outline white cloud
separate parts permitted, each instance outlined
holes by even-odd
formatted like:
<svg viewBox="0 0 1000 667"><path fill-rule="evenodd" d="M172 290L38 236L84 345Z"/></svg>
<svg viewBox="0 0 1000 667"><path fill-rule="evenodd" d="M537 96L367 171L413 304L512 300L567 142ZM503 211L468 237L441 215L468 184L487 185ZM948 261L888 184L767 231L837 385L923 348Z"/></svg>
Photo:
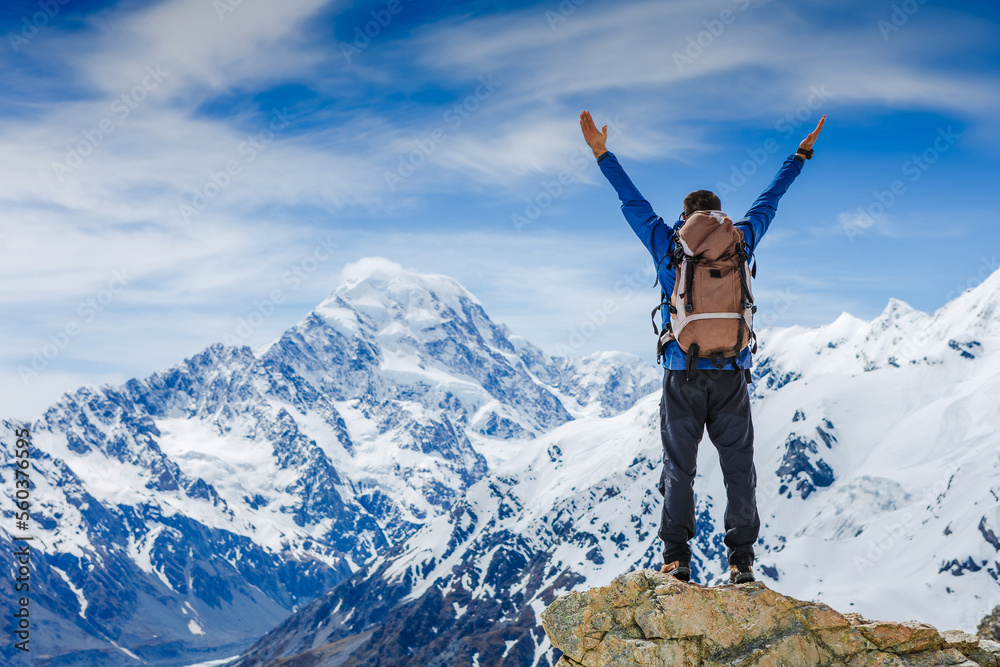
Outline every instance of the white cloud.
<svg viewBox="0 0 1000 667"><path fill-rule="evenodd" d="M329 0L284 0L277 2L212 3L201 0L167 0L134 12L99 14L91 19L99 31L96 50L87 49L87 55L80 68L105 92L118 95L143 76L144 66L161 63L173 68L188 92L192 86L201 86L217 92L244 86L257 86L284 79L288 73L316 66L321 61L322 52L302 39L306 22L329 4ZM230 10L218 11L221 4Z"/></svg>
<svg viewBox="0 0 1000 667"><path fill-rule="evenodd" d="M0 126L0 151L13 158L0 163L0 301L15 314L2 328L5 377L108 281L111 271L126 268L136 279L50 368L29 397L14 378L3 405L38 407L93 373L101 378L145 374L219 340L270 291L286 287L281 277L331 231L342 247L252 338L259 343L280 332L330 292L338 265L363 255L382 254L425 271L453 274L483 300L491 314L550 350L613 290L617 278L649 261L620 218L621 245L607 243L603 236L542 235L540 224L521 237L509 226L509 215L518 203L586 152L576 120L581 109L629 124L611 148L631 160L697 160L722 146L715 129L754 125L766 130L809 98L810 87L825 84L832 93L830 113L889 108L954 113L984 127L1000 104L996 76L930 65L962 51L963 44L946 44L927 27L908 25L888 47L872 23L841 27L812 26L786 4L754 2L742 12L736 2L585 3L552 29L543 7L490 16L452 19L391 41L388 34L348 66L335 44L311 40L313 21L332 6L319 0L241 3L221 19L205 0L169 0L148 7L106 10L90 17L90 29L78 36L51 30L33 46L52 68L75 71L72 100L19 103L22 113ZM250 136L266 130L273 109L261 108L252 95L290 80L307 82L322 99L250 156L239 149ZM607 325L587 345L646 351L649 303L644 295L623 306L621 325ZM444 196L484 195L483 213L466 228L484 230L499 218L504 229L478 235L442 235L436 220L449 218ZM450 136L404 186L391 193L383 175L438 126ZM457 128L448 126L444 113L479 87L479 77L492 74L503 85ZM727 7L736 17L691 63L679 68L673 58ZM233 160L241 172L185 225L179 208L205 192ZM205 115L202 104L221 98L242 100L226 118ZM74 150L91 153L60 180L52 169ZM940 21L977 40L983 36L969 19L947 15ZM578 180L600 179L591 161ZM575 195L559 199L559 207L573 210ZM164 73L154 82L147 67ZM18 87L32 85L17 73Z"/></svg>
<svg viewBox="0 0 1000 667"><path fill-rule="evenodd" d="M505 82L505 89L486 111L494 122L480 125L457 142L469 168L482 169L488 156L496 156L488 168L491 176L520 174L526 165L552 165L571 142L580 143L574 117L580 106L608 115L633 119L636 142L621 149L644 148L645 156L677 158L711 144L713 123L739 121L748 126L770 126L806 101L820 87L832 95L822 103L824 112L866 105L956 113L989 122L1000 102L1000 86L995 76L941 67L915 46L933 40L936 55L942 55L941 32L982 34L983 30L965 17L946 14L934 26L906 26L912 41L887 46L873 22L861 21L842 28L810 23L794 8L770 2L649 2L581 6L553 29L540 8L429 26L409 45L422 54L425 65L446 81L470 81L488 73ZM949 43L950 54L962 53L962 43ZM719 21L723 11L731 11L726 25ZM530 124L509 121L529 117ZM677 64L677 54L691 59Z"/></svg>

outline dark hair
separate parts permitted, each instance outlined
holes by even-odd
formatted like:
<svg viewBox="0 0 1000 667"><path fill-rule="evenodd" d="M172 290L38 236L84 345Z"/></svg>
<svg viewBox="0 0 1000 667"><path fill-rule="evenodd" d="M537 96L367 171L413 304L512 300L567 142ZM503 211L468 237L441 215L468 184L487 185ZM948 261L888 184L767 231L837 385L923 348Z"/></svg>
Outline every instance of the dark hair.
<svg viewBox="0 0 1000 667"><path fill-rule="evenodd" d="M697 211L721 210L721 202L718 196L712 192L707 190L700 190L689 193L685 198L683 202L683 212L685 216L689 216Z"/></svg>

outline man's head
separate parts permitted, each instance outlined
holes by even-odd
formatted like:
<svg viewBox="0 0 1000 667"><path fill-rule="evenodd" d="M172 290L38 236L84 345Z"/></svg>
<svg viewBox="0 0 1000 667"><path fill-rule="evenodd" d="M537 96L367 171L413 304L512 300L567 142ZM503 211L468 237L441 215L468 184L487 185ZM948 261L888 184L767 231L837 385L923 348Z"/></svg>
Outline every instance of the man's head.
<svg viewBox="0 0 1000 667"><path fill-rule="evenodd" d="M718 196L713 192L706 190L700 190L689 193L685 198L683 202L683 215L685 218L697 211L702 211L721 210L721 202Z"/></svg>

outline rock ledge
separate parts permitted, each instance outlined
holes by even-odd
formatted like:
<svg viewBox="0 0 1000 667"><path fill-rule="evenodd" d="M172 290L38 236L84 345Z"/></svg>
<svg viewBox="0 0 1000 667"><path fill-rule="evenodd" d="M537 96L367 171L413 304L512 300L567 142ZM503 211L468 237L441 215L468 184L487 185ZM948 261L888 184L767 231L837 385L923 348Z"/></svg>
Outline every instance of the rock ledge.
<svg viewBox="0 0 1000 667"><path fill-rule="evenodd" d="M555 600L541 615L543 626L552 644L564 653L557 667L601 667L610 665L700 667L728 666L751 667L865 666L872 667L1000 667L1000 644L959 631L938 632L933 626L917 622L898 623L870 621L857 614L841 614L824 604L797 600L772 591L761 582L710 587L686 583L651 569L624 574L605 587L570 593Z"/></svg>

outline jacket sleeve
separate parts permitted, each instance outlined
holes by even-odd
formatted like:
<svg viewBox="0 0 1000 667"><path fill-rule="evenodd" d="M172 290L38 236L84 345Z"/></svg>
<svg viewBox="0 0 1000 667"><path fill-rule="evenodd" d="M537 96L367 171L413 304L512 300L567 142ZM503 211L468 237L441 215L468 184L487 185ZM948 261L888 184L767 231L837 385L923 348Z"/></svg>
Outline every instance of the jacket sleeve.
<svg viewBox="0 0 1000 667"><path fill-rule="evenodd" d="M742 229L745 237L749 234L749 241L751 252L755 249L766 232L776 212L778 202L801 171L803 166L803 161L792 156L787 158L770 184L750 208L744 219L735 225Z"/></svg>
<svg viewBox="0 0 1000 667"><path fill-rule="evenodd" d="M607 151L598 160L601 171L616 191L622 203L621 207L624 217L657 263L668 254L672 233L671 227L664 223L663 219L656 215L648 201L644 199L613 154Z"/></svg>

